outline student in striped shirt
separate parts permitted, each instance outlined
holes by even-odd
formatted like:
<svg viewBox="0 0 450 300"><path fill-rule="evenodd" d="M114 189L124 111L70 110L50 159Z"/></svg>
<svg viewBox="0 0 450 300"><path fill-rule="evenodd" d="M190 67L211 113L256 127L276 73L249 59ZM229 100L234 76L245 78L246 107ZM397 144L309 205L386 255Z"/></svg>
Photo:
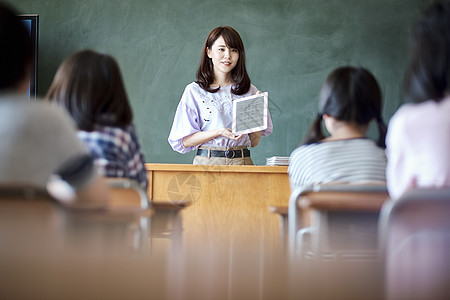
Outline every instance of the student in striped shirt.
<svg viewBox="0 0 450 300"><path fill-rule="evenodd" d="M379 182L385 183L386 159L384 148L385 144L386 126L382 118L382 96L380 88L374 76L366 68L347 66L335 69L327 78L321 90L319 105L319 112L304 140L302 145L292 152L288 171L292 190L301 186L316 184L339 183L356 183ZM379 134L377 143L366 137L367 130L372 120L377 122ZM322 120L329 134L326 136L322 131Z"/></svg>

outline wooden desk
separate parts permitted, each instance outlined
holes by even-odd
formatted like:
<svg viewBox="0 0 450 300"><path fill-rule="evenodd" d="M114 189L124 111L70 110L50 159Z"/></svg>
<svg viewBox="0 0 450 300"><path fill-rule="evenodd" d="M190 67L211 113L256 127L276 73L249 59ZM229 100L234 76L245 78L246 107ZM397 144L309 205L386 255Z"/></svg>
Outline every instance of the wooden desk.
<svg viewBox="0 0 450 300"><path fill-rule="evenodd" d="M197 290L202 290L203 299L212 299L221 294L231 299L243 289L257 291L269 298L276 298L283 286L279 283L274 289L273 275L277 274L278 279L283 279L283 272L275 272L280 246L280 232L278 216L268 211L269 205L288 205L290 190L288 175L286 166L208 166L181 164L146 164L149 183L148 195L152 202L169 201L176 203L181 200L190 201L191 205L181 211L183 230L183 259L179 259L177 274L183 274L179 283L179 298L192 298L188 294Z"/></svg>
<svg viewBox="0 0 450 300"><path fill-rule="evenodd" d="M191 202L191 206L182 211L185 242L191 239L197 246L205 241L216 241L227 242L231 239L241 238L246 239L279 239L279 226L277 216L268 212L267 207L271 205L287 205L290 194L289 180L286 166L209 166L181 164L146 164L149 183L148 197L154 202L163 201L171 201L175 203L182 200Z"/></svg>

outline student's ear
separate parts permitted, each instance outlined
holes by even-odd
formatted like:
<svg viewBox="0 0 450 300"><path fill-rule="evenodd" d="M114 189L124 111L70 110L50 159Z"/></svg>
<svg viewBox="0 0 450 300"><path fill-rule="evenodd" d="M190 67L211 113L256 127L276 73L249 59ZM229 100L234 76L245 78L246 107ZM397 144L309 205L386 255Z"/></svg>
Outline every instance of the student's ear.
<svg viewBox="0 0 450 300"><path fill-rule="evenodd" d="M211 51L208 46L206 49L207 56L210 58L211 58Z"/></svg>

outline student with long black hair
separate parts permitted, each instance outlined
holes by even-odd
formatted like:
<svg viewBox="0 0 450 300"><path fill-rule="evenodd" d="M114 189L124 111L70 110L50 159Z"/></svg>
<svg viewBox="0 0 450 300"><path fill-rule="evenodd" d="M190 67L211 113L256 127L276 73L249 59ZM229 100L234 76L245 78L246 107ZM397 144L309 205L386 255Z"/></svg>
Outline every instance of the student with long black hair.
<svg viewBox="0 0 450 300"><path fill-rule="evenodd" d="M366 68L346 66L335 69L327 78L321 90L319 105L319 111L301 146L294 150L290 157L289 173L291 188L315 184L340 183L385 182L385 176L386 158L384 154L386 127L382 117L382 96L380 88L374 76ZM372 120L377 123L379 134L377 143L365 136ZM330 135L325 135L322 130L323 124Z"/></svg>
<svg viewBox="0 0 450 300"><path fill-rule="evenodd" d="M409 66L405 74L404 89L406 98L410 103L404 104L390 120L386 142L388 159L387 174L388 190L392 198L397 198L407 190L412 188L433 187L450 187L450 48L450 1L433 3L415 25L412 32L410 49L411 53Z"/></svg>

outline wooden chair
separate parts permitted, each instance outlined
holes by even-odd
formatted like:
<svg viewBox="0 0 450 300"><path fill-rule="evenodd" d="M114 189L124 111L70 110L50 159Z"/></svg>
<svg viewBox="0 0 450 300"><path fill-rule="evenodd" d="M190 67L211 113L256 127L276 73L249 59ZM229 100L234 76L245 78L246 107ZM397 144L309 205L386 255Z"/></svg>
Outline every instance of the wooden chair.
<svg viewBox="0 0 450 300"><path fill-rule="evenodd" d="M112 206L118 208L135 208L148 209L152 206L148 199L146 192L136 181L125 178L119 178L107 177L106 181L111 191L111 198Z"/></svg>
<svg viewBox="0 0 450 300"><path fill-rule="evenodd" d="M101 252L113 251L119 247L127 248L128 233L127 229L130 223L134 223L134 215L112 213L103 209L89 209L66 206L53 198L44 189L27 185L0 185L0 225L2 229L0 235L0 242L7 250L11 243L17 254L30 255L30 249L33 254L47 256L47 254L56 256L65 255L69 253L77 253L79 249L83 249L88 253L90 248L92 254L94 251Z"/></svg>
<svg viewBox="0 0 450 300"><path fill-rule="evenodd" d="M10 244L10 242L14 241L22 243L29 239L33 241L39 240L39 234L44 240L48 234L43 234L48 230L48 226L57 229L54 225L55 215L61 207L45 190L35 186L18 184L0 184L0 247L3 251L10 246L19 251L21 248ZM25 251L28 249L22 249Z"/></svg>
<svg viewBox="0 0 450 300"><path fill-rule="evenodd" d="M318 258L324 260L353 260L373 258L377 257L377 231L379 212L383 204L389 197L385 185L373 184L361 184L357 185L343 184L335 185L320 185L301 188L293 191L289 201L288 217L289 249L291 258L300 257Z"/></svg>
<svg viewBox="0 0 450 300"><path fill-rule="evenodd" d="M127 213L134 212L142 214L138 218L137 222L129 227L132 244L134 249L138 250L147 251L149 246L149 241L151 241L150 224L153 212L151 210L151 204L147 197L146 191L135 181L127 178L106 177L106 181L110 189L111 210L117 213L123 212Z"/></svg>
<svg viewBox="0 0 450 300"><path fill-rule="evenodd" d="M159 297L163 288L158 289L159 285L155 284L151 277L161 276L165 268L161 267L154 271L157 267L149 262L148 255L138 255L130 242L129 226L136 223L140 215L137 211L128 209L116 210L91 210L64 206L49 196L45 190L31 186L13 185L0 186L0 264L2 272L0 287L2 299L37 299L122 298L141 298L155 294Z"/></svg>
<svg viewBox="0 0 450 300"><path fill-rule="evenodd" d="M385 290L387 299L450 299L450 187L440 189L418 189L408 191L398 199L393 199L384 204L380 217L380 244L385 264Z"/></svg>
<svg viewBox="0 0 450 300"><path fill-rule="evenodd" d="M268 208L271 213L277 214L279 218L280 238L280 253L287 254L288 244L288 238L289 234L288 229L288 207L286 204L285 206L281 205L282 206L269 206Z"/></svg>
<svg viewBox="0 0 450 300"><path fill-rule="evenodd" d="M44 189L33 185L27 184L4 183L0 183L0 200L6 200L10 199L19 200L37 200L54 201L54 198Z"/></svg>
<svg viewBox="0 0 450 300"><path fill-rule="evenodd" d="M182 218L180 213L182 209L186 207L189 203L183 201L175 203L164 201L149 201L146 193L138 183L132 180L125 178L116 178L108 177L106 179L111 191L111 197L113 209L144 209L142 210L152 209L151 217L145 216L141 218L140 225L141 236L145 236L152 250L153 241L160 238L169 239L173 248L181 248L182 240ZM143 240L138 238L137 240Z"/></svg>

